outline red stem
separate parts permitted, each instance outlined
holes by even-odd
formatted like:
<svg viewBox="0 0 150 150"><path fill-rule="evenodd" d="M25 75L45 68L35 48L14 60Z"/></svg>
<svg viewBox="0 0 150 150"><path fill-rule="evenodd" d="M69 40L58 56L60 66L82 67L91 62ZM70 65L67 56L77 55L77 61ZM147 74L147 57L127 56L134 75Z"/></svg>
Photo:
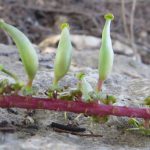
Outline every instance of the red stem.
<svg viewBox="0 0 150 150"><path fill-rule="evenodd" d="M13 95L9 96L0 96L0 107L5 108L9 108L14 107L30 109L43 109L61 111L67 111L77 113L84 113L90 116L94 115L99 116L111 115L118 116L136 117L139 118L150 119L150 108L139 108L122 106L118 106L106 105L95 103L87 103L80 101L67 101L58 99L40 98L30 97L22 96L18 96Z"/></svg>
<svg viewBox="0 0 150 150"><path fill-rule="evenodd" d="M102 90L102 86L104 81L100 79L99 78L97 85L97 90L100 91Z"/></svg>

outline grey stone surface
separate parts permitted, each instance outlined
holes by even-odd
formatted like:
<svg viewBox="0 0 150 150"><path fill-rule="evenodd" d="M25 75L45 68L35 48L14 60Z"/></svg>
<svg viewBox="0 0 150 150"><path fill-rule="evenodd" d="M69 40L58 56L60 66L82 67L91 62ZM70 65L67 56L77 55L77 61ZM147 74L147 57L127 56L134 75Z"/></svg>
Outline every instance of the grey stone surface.
<svg viewBox="0 0 150 150"><path fill-rule="evenodd" d="M49 149L54 150L111 150L129 150L127 149L135 150L140 149L149 150L150 144L150 137L143 136L137 133L130 133L124 130L127 125L126 118L111 117L109 122L105 124L91 124L90 119L82 116L79 120L80 127L84 127L92 131L93 133L102 135L102 137L82 137L73 135L66 133L58 133L52 130L48 125L53 121L60 123L67 123L64 118L64 113L51 111L37 110L36 111L32 118L35 122L33 124L38 126L38 129L32 128L25 128L23 122L26 118L26 114L27 110L14 108L12 109L18 112L18 114L9 113L7 109L0 109L0 122L7 121L9 125L13 124L17 128L16 132L12 133L0 133L0 149L11 150L45 150ZM130 105L140 107L143 100L146 96L150 95L150 66L139 63L131 59L133 58L121 55L116 55L114 65L113 72L106 81L103 88L103 91L110 94L114 94L117 98L117 105ZM98 78L97 63L97 58L98 50L85 52L84 50L79 52L75 50L74 52L73 63L71 67L70 72L61 80L60 85L65 86L75 87L77 82L75 78L75 74L82 71L86 73L88 81L95 87L96 85L96 79ZM48 53L39 53L40 63L40 67L38 73L34 82L34 86L37 86L39 90L36 96L46 97L44 93L49 87L51 85L53 76L53 62L54 54ZM4 66L14 72L24 81L26 81L26 76L22 67L21 61L19 59L17 51L15 47L0 45L0 63L5 65ZM47 65L51 65L51 69L42 64L43 60ZM4 78L7 76L1 73L0 74L0 79Z"/></svg>

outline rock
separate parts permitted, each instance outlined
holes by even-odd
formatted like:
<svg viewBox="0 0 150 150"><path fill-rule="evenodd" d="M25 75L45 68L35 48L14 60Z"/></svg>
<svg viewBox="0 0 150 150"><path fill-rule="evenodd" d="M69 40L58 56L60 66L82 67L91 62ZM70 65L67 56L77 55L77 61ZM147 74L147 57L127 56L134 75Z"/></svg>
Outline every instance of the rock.
<svg viewBox="0 0 150 150"><path fill-rule="evenodd" d="M132 78L145 78L145 77L149 78L150 72L150 68L149 70L150 65L144 65L143 63L137 62L131 57L123 56L125 55L120 55L116 54L114 58L114 61L113 72L116 72L120 74L126 74L126 75L131 77ZM98 67L98 56L99 50L94 50L94 52L89 50L85 52L83 51L74 51L73 58L73 62L74 68L90 67L94 69L97 69Z"/></svg>
<svg viewBox="0 0 150 150"><path fill-rule="evenodd" d="M46 47L43 51L42 49L43 53L55 53L56 52L56 48L52 47Z"/></svg>
<svg viewBox="0 0 150 150"><path fill-rule="evenodd" d="M129 56L133 56L134 53L133 52L132 48L124 44L119 41L115 40L117 41L113 41L113 48L115 52L115 53Z"/></svg>
<svg viewBox="0 0 150 150"><path fill-rule="evenodd" d="M100 47L100 40L101 42L100 38L95 37L91 36L79 35L71 35L71 40L74 47L79 50L88 49L94 49ZM45 51L46 47L56 47L60 38L60 35L53 35L55 36L51 36L42 41L39 45L40 48L44 50L42 51Z"/></svg>
<svg viewBox="0 0 150 150"><path fill-rule="evenodd" d="M17 53L16 47L14 46L7 46L3 44L0 44L0 49L1 47L0 51L0 55L3 56L11 56L9 55L13 56L11 55L16 55Z"/></svg>
<svg viewBox="0 0 150 150"><path fill-rule="evenodd" d="M138 51L141 57L143 63L148 64L150 64L150 58L149 60L150 56L150 47L148 48L144 46L140 47L142 46L139 46Z"/></svg>
<svg viewBox="0 0 150 150"><path fill-rule="evenodd" d="M100 46L101 39L93 36L81 35L71 35L71 39L73 43L74 44L76 49L78 50L91 49L93 50L99 48L97 47L101 47Z"/></svg>
<svg viewBox="0 0 150 150"><path fill-rule="evenodd" d="M121 118L115 117L111 117L110 123L102 124L95 124L94 123L92 127L88 117L82 117L78 120L80 125L96 134L102 135L102 137L89 137L71 136L67 133L58 133L47 127L52 122L56 122L66 124L63 112L40 110L36 110L34 115L32 116L38 128L32 135L31 133L32 129L23 128L22 123L26 114L26 109L17 109L18 115L10 113L5 109L0 109L0 121L7 121L14 124L14 125L18 130L12 134L6 133L4 134L0 133L0 149L6 149L10 150L21 149L25 150L29 149L33 149L70 150L85 150L83 149L92 150L97 150L102 149L106 150L113 149L142 149L147 150L150 146L149 137L143 136L139 134L130 133L124 130L124 128L127 128L127 122L125 117ZM139 107L142 102L144 98L150 94L150 81L149 77L150 73L149 65L145 65L141 63L138 63L131 58L133 57L129 57L121 55L116 55L115 58L113 70L111 74L105 82L103 88L103 92L117 96L117 105L127 105ZM58 83L62 86L68 86L72 88L75 88L78 81L75 77L77 72L82 72L86 73L86 78L92 85L95 89L98 76L97 63L98 58L97 57L99 49L93 51L89 49L85 54L85 51L75 51L74 56L74 63L76 63L76 66L71 66L71 71ZM44 92L51 86L53 78L53 70L47 68L43 65L41 65L42 62L49 63L48 59L50 59L51 64L53 64L53 53L38 53L40 60L40 67L38 72L34 81L34 86L38 87L39 90L36 96L41 97L47 97ZM0 63L4 64L10 69L17 73L22 80L26 82L25 75L21 64L17 58L14 62L14 59L18 54L13 53L14 57L0 55ZM6 49L10 49L11 52L11 47L7 46L0 46L0 53ZM5 75L0 73L0 78L5 78ZM117 126L121 126L120 130Z"/></svg>
<svg viewBox="0 0 150 150"><path fill-rule="evenodd" d="M44 51L45 51L45 48L48 47L56 47L60 38L60 35L52 35L54 36L50 36L45 39L38 45L41 50Z"/></svg>
<svg viewBox="0 0 150 150"><path fill-rule="evenodd" d="M91 50L96 50L100 48L101 39L93 36L81 35L71 35L71 37L72 43L75 49L78 50L84 51ZM42 41L39 45L39 46L42 50L42 51L46 52L50 52L50 53L55 51L56 50L51 47L57 47L57 45L59 41L60 35L53 35L55 36L51 36ZM115 53L124 55L133 56L133 52L132 48L127 45L126 45L121 42L117 40L113 40L113 48L115 52Z"/></svg>
<svg viewBox="0 0 150 150"><path fill-rule="evenodd" d="M97 68L98 66L98 58L99 50L94 50L94 52L90 50L85 50L87 51L74 51L73 54L73 63L76 67L80 68L78 67L88 67Z"/></svg>

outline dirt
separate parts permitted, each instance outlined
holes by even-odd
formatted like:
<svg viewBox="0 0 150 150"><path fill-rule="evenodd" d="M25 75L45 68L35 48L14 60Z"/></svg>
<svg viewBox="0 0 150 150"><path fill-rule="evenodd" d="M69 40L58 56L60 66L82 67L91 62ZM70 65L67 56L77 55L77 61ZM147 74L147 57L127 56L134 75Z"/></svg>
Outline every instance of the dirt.
<svg viewBox="0 0 150 150"><path fill-rule="evenodd" d="M101 137L85 137L74 135L67 133L59 133L54 131L49 125L53 122L67 124L68 121L64 119L64 113L51 111L37 110L31 115L26 115L30 112L24 109L19 109L13 108L12 110L0 109L0 123L5 125L14 129L13 133L4 132L4 133L0 132L0 149L8 149L25 150L29 149L36 150L44 149L59 150L81 150L85 149L90 150L95 150L102 149L106 150L115 149L141 149L148 150L150 146L150 137L142 135L138 133L132 133L125 131L128 127L127 118L110 117L110 120L105 124L92 124L88 117L81 116L78 121L80 127L86 128L86 133L90 133L88 130L92 131L95 134L101 135ZM104 92L115 95L117 97L117 101L116 105L127 105L141 107L141 103L145 97L150 95L150 81L149 77L150 73L149 65L147 65L134 61L132 57L130 57L123 55L116 55L114 65L113 71L109 78L106 81L103 88ZM82 71L86 73L88 81L95 87L96 81L98 77L97 66L97 54L98 50L92 51L94 50L89 50L89 51L85 58L85 50L82 51L74 50L73 64L72 65L70 71L67 76L64 77L60 83L61 86L75 87L77 81L75 78L75 74L80 71ZM38 87L39 90L36 96L45 97L44 91L48 89L52 82L53 74L53 59L55 55L54 52L49 53L43 52L42 53L37 49L39 57L40 63L40 67L38 73L34 82L34 86ZM13 46L0 45L0 63L4 64L4 66L14 72L24 81L26 81L26 76L17 52L16 48ZM8 78L12 83L13 80L1 73L0 78ZM73 119L78 115L70 113L69 114ZM84 58L84 64L82 58Z"/></svg>

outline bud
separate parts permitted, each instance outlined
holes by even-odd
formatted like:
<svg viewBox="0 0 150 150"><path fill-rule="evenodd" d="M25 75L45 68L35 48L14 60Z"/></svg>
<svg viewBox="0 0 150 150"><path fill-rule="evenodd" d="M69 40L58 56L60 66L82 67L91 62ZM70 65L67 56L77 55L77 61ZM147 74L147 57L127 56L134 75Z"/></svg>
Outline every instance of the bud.
<svg viewBox="0 0 150 150"><path fill-rule="evenodd" d="M53 82L54 86L58 84L58 82L61 78L65 76L65 75L68 71L71 63L72 53L72 47L70 35L69 30L69 25L67 23L63 23L61 26L61 30L62 30L59 43L58 46L56 54L56 56L54 64L54 80Z"/></svg>
<svg viewBox="0 0 150 150"><path fill-rule="evenodd" d="M86 79L84 73L79 73L77 76L77 77L80 81L80 83L78 85L79 90L82 92L82 97L85 102L87 102L91 100L91 96L90 93L91 95L94 91L92 87L88 81Z"/></svg>
<svg viewBox="0 0 150 150"><path fill-rule="evenodd" d="M23 64L25 68L25 70L28 76L28 82L27 86L31 87L32 86L32 82L36 74L38 67L38 58L36 52L28 38L19 30L15 27L6 23L2 20L0 20L0 28L1 28L5 31L11 36L15 43L19 51L20 56Z"/></svg>
<svg viewBox="0 0 150 150"><path fill-rule="evenodd" d="M115 19L113 18L115 17L111 14L109 13L104 16L104 17L106 21L103 29L102 36L102 41L100 50L99 55L99 62L98 66L99 74L99 79L101 82L99 82L99 86L102 86L102 82L106 79L110 73L112 69L114 56L114 52L113 52L111 39L110 34L110 28L111 20ZM98 90L101 90L101 87L98 87Z"/></svg>

